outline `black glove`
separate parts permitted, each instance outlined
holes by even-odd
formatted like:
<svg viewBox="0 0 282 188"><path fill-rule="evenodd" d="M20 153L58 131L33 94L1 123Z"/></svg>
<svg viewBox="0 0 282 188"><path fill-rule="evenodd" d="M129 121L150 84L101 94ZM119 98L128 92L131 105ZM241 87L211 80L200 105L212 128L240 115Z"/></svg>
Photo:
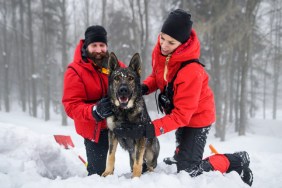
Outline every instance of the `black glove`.
<svg viewBox="0 0 282 188"><path fill-rule="evenodd" d="M120 122L122 123L118 123L116 128L113 129L114 134L119 137L126 138L138 139L143 137L150 138L154 138L155 136L155 130L153 125L152 122L142 123L138 123L140 124L125 122Z"/></svg>
<svg viewBox="0 0 282 188"><path fill-rule="evenodd" d="M104 97L106 98L103 98L99 101L93 106L92 114L95 119L97 122L101 121L106 118L112 115L113 115L112 106L110 99L108 97Z"/></svg>
<svg viewBox="0 0 282 188"><path fill-rule="evenodd" d="M142 95L146 95L148 93L149 89L147 85L143 84L141 86Z"/></svg>

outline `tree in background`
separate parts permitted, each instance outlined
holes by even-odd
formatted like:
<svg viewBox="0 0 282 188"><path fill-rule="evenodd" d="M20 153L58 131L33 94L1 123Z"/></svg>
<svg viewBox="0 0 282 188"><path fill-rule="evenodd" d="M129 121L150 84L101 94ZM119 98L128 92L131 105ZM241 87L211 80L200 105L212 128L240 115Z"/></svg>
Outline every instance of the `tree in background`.
<svg viewBox="0 0 282 188"><path fill-rule="evenodd" d="M9 63L10 55L10 49L8 49L8 35L9 35L7 27L8 27L8 16L9 18L8 11L8 6L6 1L5 1L1 3L3 8L1 9L2 21L3 21L2 26L3 35L2 52L3 63L1 67L2 70L4 70L2 75L4 75L4 79L3 77L4 82L3 95L5 111L8 112L10 112L10 96L9 73L10 61Z"/></svg>
<svg viewBox="0 0 282 188"><path fill-rule="evenodd" d="M58 12L57 16L60 24L59 37L59 43L61 51L61 70L60 74L61 90L62 88L63 74L68 64L68 60L67 47L68 49L67 40L67 28L68 24L67 15L67 5L66 0L60 0L58 1L57 2ZM63 125L67 125L67 117L64 111L63 106L61 103L62 124Z"/></svg>
<svg viewBox="0 0 282 188"><path fill-rule="evenodd" d="M274 49L273 68L273 111L272 115L273 119L276 119L277 113L278 100L279 86L279 80L281 72L282 53L281 46L281 26L282 20L281 15L281 9L282 5L281 1L275 1L273 2L274 12L274 18L276 22L274 26L275 29L274 34ZM280 7L280 11L279 9Z"/></svg>

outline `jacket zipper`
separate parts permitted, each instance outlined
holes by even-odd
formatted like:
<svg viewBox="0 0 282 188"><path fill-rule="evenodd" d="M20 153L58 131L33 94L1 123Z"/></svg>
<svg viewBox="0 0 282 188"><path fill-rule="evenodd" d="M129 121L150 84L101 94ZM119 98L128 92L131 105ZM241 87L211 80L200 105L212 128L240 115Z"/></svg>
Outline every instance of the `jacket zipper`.
<svg viewBox="0 0 282 188"><path fill-rule="evenodd" d="M102 98L104 97L106 93L105 92L105 88L103 83L104 83L102 78L101 77L100 73L102 73L103 75L103 73L96 69L94 65L94 61L92 64L92 66L94 70L97 74L97 75L99 78L100 84L102 91L101 99ZM94 78L93 72L92 75Z"/></svg>
<svg viewBox="0 0 282 188"><path fill-rule="evenodd" d="M164 75L164 79L167 83L167 77L168 69L168 65L171 55L170 53L166 58L165 64Z"/></svg>

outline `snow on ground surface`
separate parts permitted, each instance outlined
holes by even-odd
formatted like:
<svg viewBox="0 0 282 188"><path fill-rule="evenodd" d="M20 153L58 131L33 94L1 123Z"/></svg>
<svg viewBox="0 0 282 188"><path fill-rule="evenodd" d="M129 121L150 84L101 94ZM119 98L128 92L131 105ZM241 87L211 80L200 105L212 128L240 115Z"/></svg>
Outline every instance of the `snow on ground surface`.
<svg viewBox="0 0 282 188"><path fill-rule="evenodd" d="M184 187L203 188L213 188L226 187L230 188L249 187L241 181L238 174L235 172L223 175L218 172L209 172L195 178L191 178L187 173L183 172L176 174L176 166L167 166L161 161L165 157L172 156L175 145L174 132L169 133L159 137L161 149L157 167L154 172L145 174L138 178L131 179L128 154L119 147L116 156L115 174L104 178L95 175L88 177L85 167L77 157L78 153L86 160L83 139L76 134L72 121L69 119L69 126L61 126L60 117L52 116L53 120L46 122L41 119L36 119L22 113L8 113L0 112L0 188L35 188L42 187L60 188L65 187L69 188L98 187L109 188L116 187L129 188L127 187L142 188L167 188L175 187L180 188ZM277 188L282 187L282 177L281 173L282 165L282 118L279 120L250 119L248 125L246 136L239 136L233 131L233 127L227 127L226 141L222 142L213 136L214 130L212 129L208 138L204 155L205 157L211 155L207 144L213 144L218 151L224 153L232 153L235 151L245 150L249 152L251 159L250 167L254 175L254 180L253 187L265 188L268 187ZM74 150L66 150L55 142L53 134L70 135L75 145ZM151 117L156 117L156 114L150 113Z"/></svg>

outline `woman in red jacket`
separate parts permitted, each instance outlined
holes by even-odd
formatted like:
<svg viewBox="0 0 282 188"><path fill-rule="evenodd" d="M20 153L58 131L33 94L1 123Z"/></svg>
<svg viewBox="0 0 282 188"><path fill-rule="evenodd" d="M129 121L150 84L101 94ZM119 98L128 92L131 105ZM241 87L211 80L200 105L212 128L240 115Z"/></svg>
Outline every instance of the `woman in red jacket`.
<svg viewBox="0 0 282 188"><path fill-rule="evenodd" d="M203 154L206 141L211 125L215 120L215 111L214 96L212 91L208 84L209 77L203 66L199 61L200 53L200 44L196 32L192 28L191 15L181 9L177 9L169 14L163 25L152 54L152 72L150 76L144 80L142 87L143 94L149 94L159 89L161 93L158 101L162 110L167 114L163 117L155 120L144 126L144 132L141 132L145 137L158 136L176 129L176 139L179 144L172 161L166 159L165 163L176 163L178 172L182 170L186 171L193 177L200 175L205 171L217 170L223 173L235 170L240 174L243 181L251 186L253 177L249 166L250 160L247 152L239 152L232 154L217 154L203 160ZM130 137L135 130L133 129L126 130L116 129L115 133L121 136Z"/></svg>
<svg viewBox="0 0 282 188"><path fill-rule="evenodd" d="M66 114L74 120L75 126L77 133L83 137L86 149L88 165L87 167L88 175L97 174L101 175L105 169L108 147L108 130L107 130L105 118L112 115L111 104L110 100L106 97L108 86L107 63L108 58L107 43L107 32L102 26L97 25L88 27L85 33L85 40L80 41L76 48L73 62L68 66L64 76L64 84L62 100ZM122 63L121 67L125 67Z"/></svg>

